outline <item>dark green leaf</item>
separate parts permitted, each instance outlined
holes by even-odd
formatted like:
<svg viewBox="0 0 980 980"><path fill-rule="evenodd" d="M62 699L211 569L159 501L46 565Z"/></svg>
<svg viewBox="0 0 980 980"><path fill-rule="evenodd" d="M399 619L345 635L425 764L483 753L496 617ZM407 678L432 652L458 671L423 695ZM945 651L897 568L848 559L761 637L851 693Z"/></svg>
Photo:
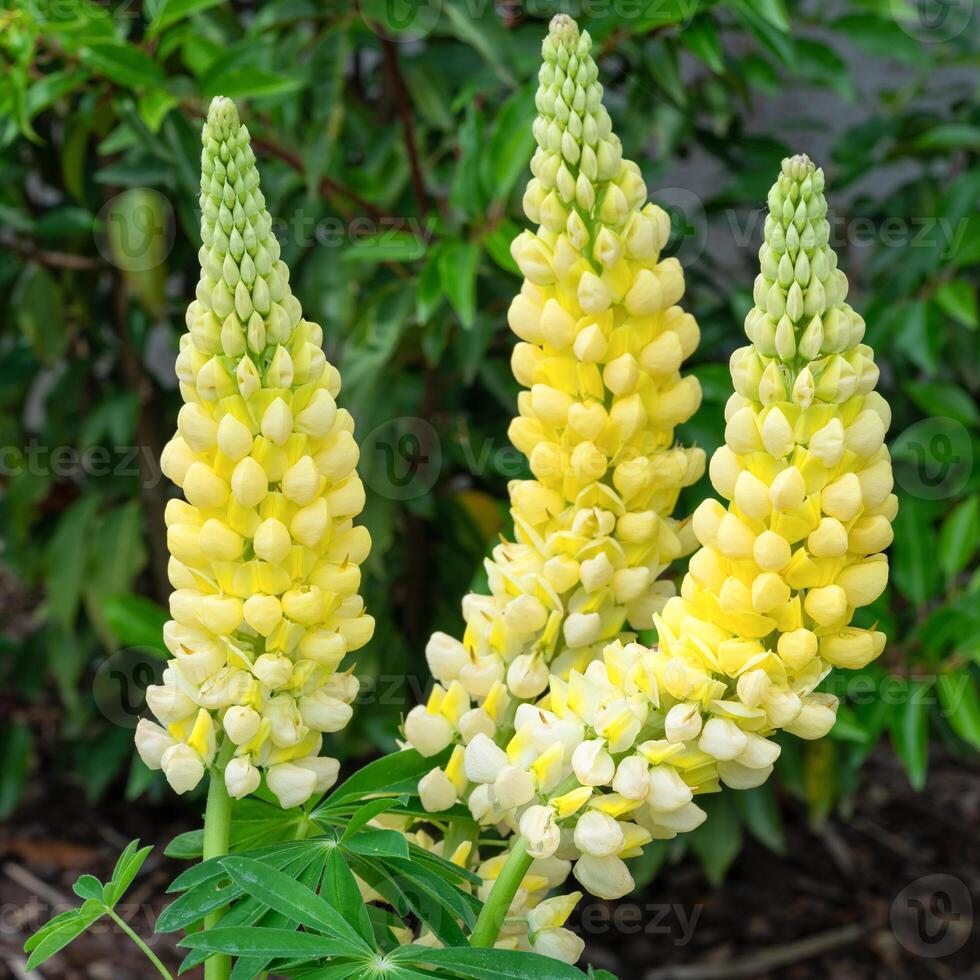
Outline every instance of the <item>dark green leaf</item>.
<svg viewBox="0 0 980 980"><path fill-rule="evenodd" d="M80 49L78 53L82 62L119 85L140 89L163 85L165 78L163 69L146 54L134 46L121 41L113 43L94 43Z"/></svg>

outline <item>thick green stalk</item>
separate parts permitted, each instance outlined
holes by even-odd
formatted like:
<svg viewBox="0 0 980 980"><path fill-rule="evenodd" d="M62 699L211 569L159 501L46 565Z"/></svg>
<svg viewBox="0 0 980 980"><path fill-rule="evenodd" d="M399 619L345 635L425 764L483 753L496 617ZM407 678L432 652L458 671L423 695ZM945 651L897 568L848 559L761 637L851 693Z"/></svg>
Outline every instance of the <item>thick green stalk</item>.
<svg viewBox="0 0 980 980"><path fill-rule="evenodd" d="M211 773L204 822L203 861L226 855L228 851L232 802L225 785L224 769L236 749L234 744L227 738L219 753L214 767ZM230 958L225 955L213 955L205 963L205 980L228 980L231 966ZM209 914L205 919L205 929L216 925L223 913L220 909Z"/></svg>
<svg viewBox="0 0 980 980"><path fill-rule="evenodd" d="M515 895L533 861L532 855L528 854L526 839L522 836L515 841L511 853L500 874L497 878L478 918L470 938L470 946L488 948L493 946L505 921L509 909Z"/></svg>

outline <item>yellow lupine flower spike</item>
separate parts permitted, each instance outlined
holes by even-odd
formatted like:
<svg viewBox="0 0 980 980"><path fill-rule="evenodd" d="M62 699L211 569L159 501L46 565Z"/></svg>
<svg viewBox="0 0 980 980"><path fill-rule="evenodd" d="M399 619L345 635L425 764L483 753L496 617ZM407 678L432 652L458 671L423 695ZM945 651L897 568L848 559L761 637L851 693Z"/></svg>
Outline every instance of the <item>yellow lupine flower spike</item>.
<svg viewBox="0 0 980 980"><path fill-rule="evenodd" d="M164 449L160 468L184 493L166 508L172 594L164 638L172 656L161 685L150 687L146 700L165 729L144 719L137 730L136 743L146 764L162 769L178 793L194 787L212 761L219 731L238 747L224 774L229 793L238 798L256 790L263 775L283 806L295 806L334 782L337 760L318 757L323 734L345 726L359 685L352 674L335 672L344 656L368 642L375 626L359 595L360 565L370 549L369 532L353 523L364 503L364 489L355 471L358 455L350 414L336 404L341 377L323 356L321 327L303 318L266 209L248 133L230 99L213 100L202 133L200 281L188 311L176 366L183 401L176 434Z"/></svg>
<svg viewBox="0 0 980 980"><path fill-rule="evenodd" d="M729 505L708 499L696 512L693 527L703 547L693 558L680 595L663 610L661 639L677 654L697 635L730 680L722 709L737 725L770 731L781 727L808 739L823 736L834 722L836 699L811 692L830 667L862 668L883 651L884 633L850 626L855 609L873 602L887 585L888 563L883 551L890 544L897 505L885 436L891 415L887 402L874 390L879 374L870 348L862 343L864 320L846 303L847 281L830 246L823 172L804 155L787 159L768 199L769 209L753 306L744 326L752 344L733 353L731 367L735 391L726 409L726 443L713 456L709 472L714 487Z"/></svg>
<svg viewBox="0 0 980 980"><path fill-rule="evenodd" d="M701 396L697 379L680 374L681 363L695 350L700 334L694 318L678 306L685 287L678 260L659 258L671 226L666 212L647 201L647 190L637 165L624 159L604 106L590 39L568 16L558 15L544 43L534 134L537 142L523 208L537 230L522 232L511 247L525 280L507 315L517 338L511 367L523 388L509 434L514 445L527 456L534 479L512 482L509 489L516 540L500 543L487 563L490 595L468 595L462 604L466 626L462 640L437 632L426 647L431 672L443 685L459 680L473 701L453 730L423 718L426 707L415 708L404 728L408 742L426 755L436 754L452 741L493 734L499 721L514 714L500 711L502 684L509 700L527 701L544 695L551 675L584 668L612 640L631 637L627 630L647 628L673 590L657 576L688 548L680 523L669 517L681 489L699 479L705 464L703 451L674 445L674 428L697 410ZM483 702L493 692L493 711Z"/></svg>

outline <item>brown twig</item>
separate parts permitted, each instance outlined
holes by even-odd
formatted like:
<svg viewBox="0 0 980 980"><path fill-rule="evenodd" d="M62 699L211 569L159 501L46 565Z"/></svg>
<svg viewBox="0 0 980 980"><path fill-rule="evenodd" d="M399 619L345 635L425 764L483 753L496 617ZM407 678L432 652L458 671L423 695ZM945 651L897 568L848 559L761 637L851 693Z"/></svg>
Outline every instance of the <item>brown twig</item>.
<svg viewBox="0 0 980 980"><path fill-rule="evenodd" d="M380 221L386 217L381 210L341 182L326 176L320 176L319 188L322 195L334 199L333 203L345 218L352 218L351 212L344 206L335 200L338 195L346 198L365 212L375 221ZM263 138L252 135L253 147L288 164L301 174L305 169L303 162L299 156L286 148Z"/></svg>
<svg viewBox="0 0 980 980"><path fill-rule="evenodd" d="M86 256L43 249L37 247L30 243L16 242L5 243L5 247L25 259L37 262L48 267L82 271L91 271L102 268L106 264Z"/></svg>
<svg viewBox="0 0 980 980"><path fill-rule="evenodd" d="M867 931L867 926L854 924L831 930L788 943L764 949L741 958L718 963L685 964L668 966L648 971L643 980L733 980L760 976L772 970L787 966L857 942Z"/></svg>
<svg viewBox="0 0 980 980"><path fill-rule="evenodd" d="M386 37L382 37L382 44L385 68L400 119L409 160L414 194L421 214L425 214L429 209L429 204L415 138L412 110L406 95L407 86L399 65L396 44Z"/></svg>

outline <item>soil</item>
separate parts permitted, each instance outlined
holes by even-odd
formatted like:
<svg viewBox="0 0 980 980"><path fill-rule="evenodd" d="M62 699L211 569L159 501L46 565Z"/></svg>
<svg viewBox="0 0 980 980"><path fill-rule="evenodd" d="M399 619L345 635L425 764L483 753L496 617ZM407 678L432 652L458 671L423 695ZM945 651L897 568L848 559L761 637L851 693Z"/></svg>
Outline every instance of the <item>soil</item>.
<svg viewBox="0 0 980 980"><path fill-rule="evenodd" d="M928 784L921 794L911 790L895 758L883 747L870 758L853 812L832 817L821 830L812 830L802 809L792 800L782 800L788 852L782 858L749 838L719 889L711 886L693 857L665 867L642 893L620 903L593 902L578 911L588 946L582 961L615 973L622 980L930 980L980 980L980 942L973 915L980 910L980 767L938 753L932 760ZM0 976L36 980L146 980L157 975L119 930L108 925L76 941L33 974L24 972L23 940L55 912L75 902L70 887L81 872L107 877L119 851L132 837L162 843L195 826L195 808L169 797L161 804L128 804L117 797L92 807L74 786L36 784L14 820L0 826ZM150 857L120 910L140 935L151 936L153 920L166 903L165 888L183 865L162 856L162 846ZM180 959L173 936L153 937L151 947L175 973Z"/></svg>

